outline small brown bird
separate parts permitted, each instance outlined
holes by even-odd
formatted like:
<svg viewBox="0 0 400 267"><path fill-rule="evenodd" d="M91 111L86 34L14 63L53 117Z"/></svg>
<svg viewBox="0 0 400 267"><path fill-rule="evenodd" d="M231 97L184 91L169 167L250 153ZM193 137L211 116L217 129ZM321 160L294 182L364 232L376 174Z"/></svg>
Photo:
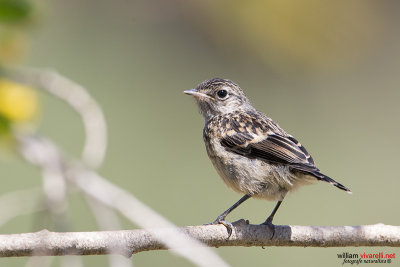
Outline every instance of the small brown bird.
<svg viewBox="0 0 400 267"><path fill-rule="evenodd" d="M272 212L263 224L268 226L274 232L273 218L287 193L294 190L300 186L310 184L318 180L327 182L351 194L349 189L322 173L316 166L312 157L302 145L292 136L287 133L271 119L254 108L240 87L232 81L225 79L215 78L201 83L194 89L184 91L184 93L194 97L205 120L205 126L203 132L203 137L208 155L218 173L227 186L244 195L241 199L219 216L212 224L225 224L230 237L233 228L231 223L225 221L226 216L243 202L251 197L274 201L278 201Z"/></svg>

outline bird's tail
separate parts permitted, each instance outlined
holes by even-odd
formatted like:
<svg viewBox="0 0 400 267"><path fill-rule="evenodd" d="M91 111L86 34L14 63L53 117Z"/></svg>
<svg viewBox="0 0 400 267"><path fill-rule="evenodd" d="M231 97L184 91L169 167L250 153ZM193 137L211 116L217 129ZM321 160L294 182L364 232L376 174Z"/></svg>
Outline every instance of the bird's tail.
<svg viewBox="0 0 400 267"><path fill-rule="evenodd" d="M331 184L342 190L346 191L347 193L352 194L352 192L348 188L341 184L337 182L331 178L319 172L313 172L313 174L318 180L322 180L323 181Z"/></svg>

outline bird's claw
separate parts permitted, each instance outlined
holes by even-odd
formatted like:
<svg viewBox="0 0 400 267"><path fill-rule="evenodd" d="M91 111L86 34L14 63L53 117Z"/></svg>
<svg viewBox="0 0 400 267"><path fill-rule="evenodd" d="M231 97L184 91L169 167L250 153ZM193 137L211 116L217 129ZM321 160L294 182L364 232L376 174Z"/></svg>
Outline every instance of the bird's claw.
<svg viewBox="0 0 400 267"><path fill-rule="evenodd" d="M218 217L216 220L210 223L204 225L216 225L221 224L225 226L227 230L228 234L228 238L227 238L228 240L231 236L233 232L233 227L232 223L225 221L224 218L222 218Z"/></svg>
<svg viewBox="0 0 400 267"><path fill-rule="evenodd" d="M262 225L266 225L272 233L270 240L271 239L274 237L275 233L275 226L276 225L272 224L272 220L267 219L264 223L260 224Z"/></svg>

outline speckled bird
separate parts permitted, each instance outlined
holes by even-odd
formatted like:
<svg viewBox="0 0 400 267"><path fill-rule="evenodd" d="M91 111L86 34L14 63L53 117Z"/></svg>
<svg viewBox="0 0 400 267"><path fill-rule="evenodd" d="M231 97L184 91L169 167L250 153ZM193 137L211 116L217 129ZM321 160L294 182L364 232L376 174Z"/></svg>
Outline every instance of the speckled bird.
<svg viewBox="0 0 400 267"><path fill-rule="evenodd" d="M203 137L208 155L219 175L227 186L244 196L231 207L220 215L212 224L225 224L230 237L233 228L231 223L225 221L226 216L243 202L251 197L273 201L277 201L276 206L263 224L268 226L274 232L273 218L287 193L292 191L303 185L311 184L317 181L323 181L331 184L351 194L349 189L324 174L317 168L313 159L301 143L285 131L269 117L255 109L240 87L235 83L226 79L214 78L201 83L194 89L184 91L184 93L194 97L205 120L205 126L203 132Z"/></svg>

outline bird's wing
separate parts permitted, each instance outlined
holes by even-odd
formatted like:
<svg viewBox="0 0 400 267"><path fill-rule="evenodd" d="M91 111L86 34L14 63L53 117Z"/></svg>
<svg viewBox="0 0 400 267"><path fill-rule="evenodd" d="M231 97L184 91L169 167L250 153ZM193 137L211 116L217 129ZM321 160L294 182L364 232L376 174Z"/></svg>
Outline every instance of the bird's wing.
<svg viewBox="0 0 400 267"><path fill-rule="evenodd" d="M263 136L246 133L242 132L237 134L237 132L231 135L226 135L221 141L221 145L230 151L251 158L256 158L270 162L275 163L287 164L294 169L312 173L313 172L318 171L312 158L307 151L296 139L289 135L285 136L270 132L265 133Z"/></svg>
<svg viewBox="0 0 400 267"><path fill-rule="evenodd" d="M265 134L264 138L259 136L255 137L250 134L242 132L227 136L221 140L221 145L230 151L251 158L256 158L278 164L287 164L293 169L311 174L312 175L319 180L327 182L351 194L351 192L348 188L329 177L321 173L315 165L314 161L307 151L296 139L291 136L285 136L274 133Z"/></svg>

